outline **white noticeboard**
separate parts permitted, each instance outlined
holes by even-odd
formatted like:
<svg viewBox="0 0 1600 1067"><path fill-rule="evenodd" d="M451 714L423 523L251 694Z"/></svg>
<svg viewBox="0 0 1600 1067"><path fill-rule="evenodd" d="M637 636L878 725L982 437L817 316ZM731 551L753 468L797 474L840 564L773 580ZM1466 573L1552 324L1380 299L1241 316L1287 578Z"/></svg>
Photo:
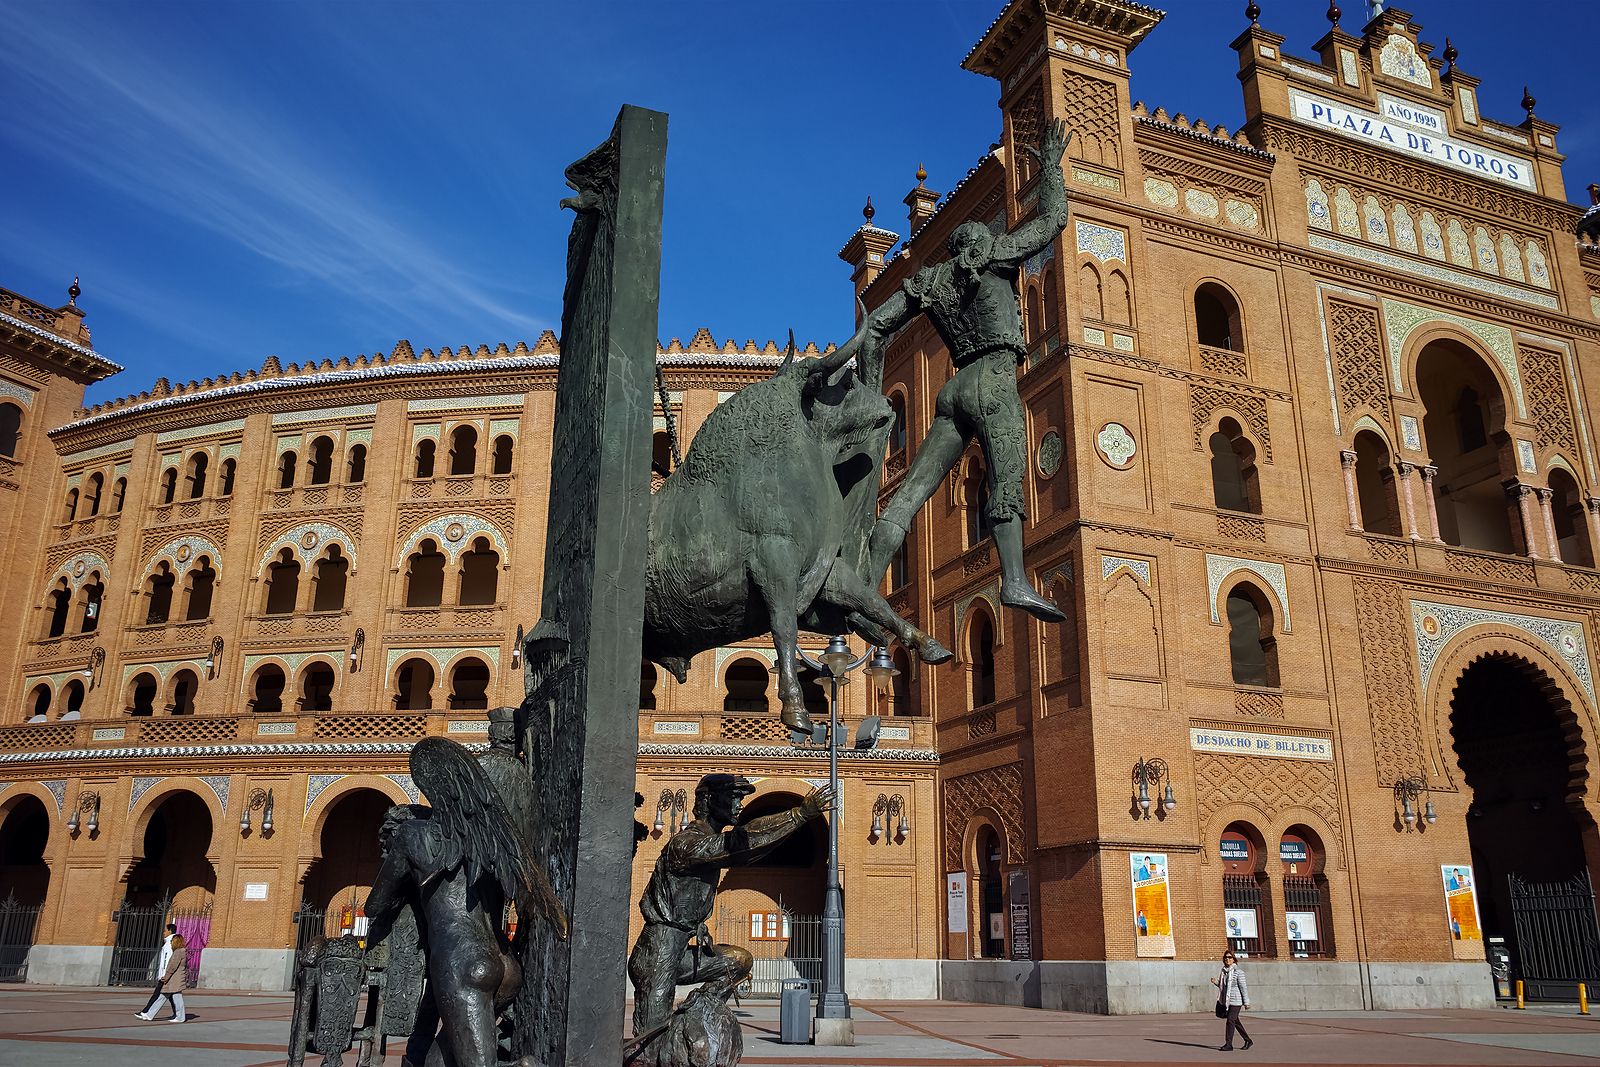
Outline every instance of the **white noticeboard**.
<svg viewBox="0 0 1600 1067"><path fill-rule="evenodd" d="M1226 936L1231 939L1236 938L1258 938L1258 915L1255 908L1246 909L1225 909Z"/></svg>
<svg viewBox="0 0 1600 1067"><path fill-rule="evenodd" d="M968 930L968 912L967 897L968 875L965 871L947 874L946 882L947 894L947 922L949 932L953 934L966 934Z"/></svg>
<svg viewBox="0 0 1600 1067"><path fill-rule="evenodd" d="M268 900L269 883L246 883L244 888L243 897L244 900Z"/></svg>
<svg viewBox="0 0 1600 1067"><path fill-rule="evenodd" d="M1315 912L1287 912L1286 917L1286 924L1288 936L1291 941L1318 941L1317 917Z"/></svg>

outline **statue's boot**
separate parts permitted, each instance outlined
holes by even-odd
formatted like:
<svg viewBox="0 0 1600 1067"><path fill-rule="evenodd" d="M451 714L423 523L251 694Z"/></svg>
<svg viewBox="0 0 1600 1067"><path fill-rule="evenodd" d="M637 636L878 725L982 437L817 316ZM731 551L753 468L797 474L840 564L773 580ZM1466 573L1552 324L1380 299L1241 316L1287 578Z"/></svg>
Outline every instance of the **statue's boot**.
<svg viewBox="0 0 1600 1067"><path fill-rule="evenodd" d="M993 534L1002 566L1001 600L1004 605L1023 609L1041 621L1057 623L1065 621L1066 615L1052 603L1037 593L1027 578L1022 555L1022 524L1019 518L993 522Z"/></svg>
<svg viewBox="0 0 1600 1067"><path fill-rule="evenodd" d="M869 586L876 588L887 571L889 562L902 545L907 534L907 528L890 518L880 517L874 525L869 546L869 558L867 570L862 576ZM858 612L851 612L846 619L851 630L869 644L876 646L886 646L890 643L891 635Z"/></svg>

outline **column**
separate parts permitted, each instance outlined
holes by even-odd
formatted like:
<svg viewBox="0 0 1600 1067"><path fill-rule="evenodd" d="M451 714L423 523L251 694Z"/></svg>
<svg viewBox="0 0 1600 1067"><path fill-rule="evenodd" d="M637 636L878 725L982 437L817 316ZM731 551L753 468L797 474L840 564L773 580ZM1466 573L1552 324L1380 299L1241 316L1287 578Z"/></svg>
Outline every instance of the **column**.
<svg viewBox="0 0 1600 1067"><path fill-rule="evenodd" d="M1550 559L1556 562L1562 562L1559 545L1553 520L1552 499L1553 495L1552 490L1546 487L1536 487L1533 492L1536 494L1546 536Z"/></svg>
<svg viewBox="0 0 1600 1067"><path fill-rule="evenodd" d="M1396 463L1397 477L1399 481L1404 520L1404 536L1414 540L1422 538L1417 527L1412 475L1416 469L1416 464L1402 460Z"/></svg>
<svg viewBox="0 0 1600 1067"><path fill-rule="evenodd" d="M1340 455L1348 513L1348 525L1351 530L1359 531L1363 529L1359 509L1355 480L1355 469L1357 461L1357 453L1350 450L1341 450Z"/></svg>
<svg viewBox="0 0 1600 1067"><path fill-rule="evenodd" d="M1508 479L1504 485L1507 494L1515 499L1521 520L1527 556L1531 559L1545 558L1537 549L1536 528L1533 501L1533 488L1522 484L1513 479Z"/></svg>
<svg viewBox="0 0 1600 1067"><path fill-rule="evenodd" d="M1587 524L1592 555L1596 557L1595 562L1600 565L1600 498L1590 497L1585 499L1585 517Z"/></svg>
<svg viewBox="0 0 1600 1067"><path fill-rule="evenodd" d="M1418 468L1421 475L1428 519L1428 527L1431 539L1435 543L1443 543L1438 520L1437 502L1433 486L1434 481L1438 473L1438 467L1431 465L1423 465Z"/></svg>

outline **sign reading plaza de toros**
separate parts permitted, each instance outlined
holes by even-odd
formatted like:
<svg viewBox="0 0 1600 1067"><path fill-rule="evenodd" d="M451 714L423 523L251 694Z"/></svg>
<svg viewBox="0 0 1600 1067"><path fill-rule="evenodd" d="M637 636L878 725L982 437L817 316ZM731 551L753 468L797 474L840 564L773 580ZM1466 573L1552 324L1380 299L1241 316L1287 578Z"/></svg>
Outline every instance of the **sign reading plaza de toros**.
<svg viewBox="0 0 1600 1067"><path fill-rule="evenodd" d="M1191 748L1196 751L1243 756L1269 757L1326 762L1333 761L1332 740L1327 738L1196 727L1190 729Z"/></svg>

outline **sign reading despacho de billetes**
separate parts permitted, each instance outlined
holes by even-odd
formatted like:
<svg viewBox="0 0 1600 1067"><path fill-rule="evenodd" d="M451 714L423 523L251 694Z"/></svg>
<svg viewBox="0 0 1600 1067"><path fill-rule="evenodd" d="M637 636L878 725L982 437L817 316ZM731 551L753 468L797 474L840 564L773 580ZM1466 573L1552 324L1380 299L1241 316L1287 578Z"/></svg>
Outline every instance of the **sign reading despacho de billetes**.
<svg viewBox="0 0 1600 1067"><path fill-rule="evenodd" d="M1191 748L1196 751L1243 756L1267 757L1325 762L1333 761L1333 748L1331 739L1326 738L1198 727L1190 729Z"/></svg>
<svg viewBox="0 0 1600 1067"><path fill-rule="evenodd" d="M1344 137L1373 144L1437 163L1458 171L1536 192L1537 188L1529 161L1457 140L1440 134L1437 114L1422 108L1408 108L1386 98L1384 115L1340 103L1296 89L1289 90L1293 118L1297 121Z"/></svg>

